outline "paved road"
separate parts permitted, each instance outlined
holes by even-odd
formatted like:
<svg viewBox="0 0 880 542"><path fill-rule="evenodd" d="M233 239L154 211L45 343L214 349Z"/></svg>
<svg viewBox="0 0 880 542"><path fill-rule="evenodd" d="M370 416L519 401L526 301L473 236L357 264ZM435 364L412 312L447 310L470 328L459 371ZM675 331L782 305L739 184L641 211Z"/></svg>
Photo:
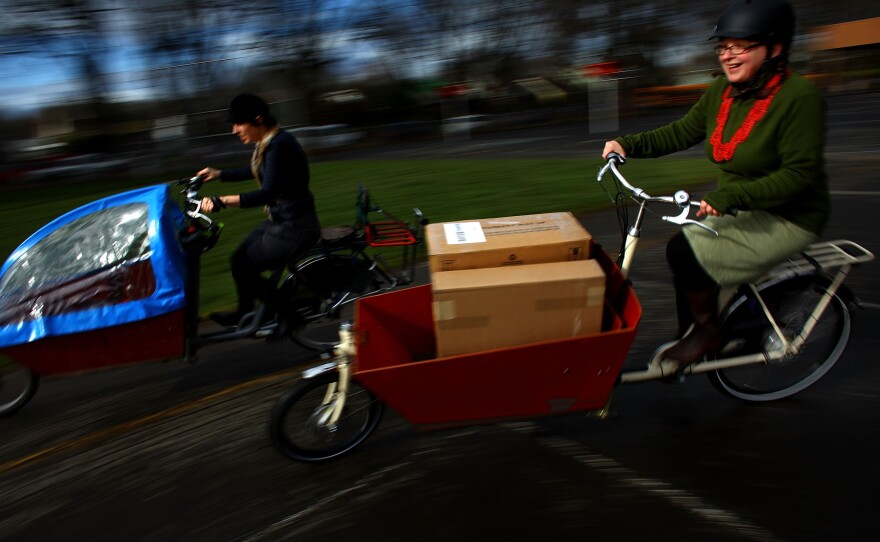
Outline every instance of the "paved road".
<svg viewBox="0 0 880 542"><path fill-rule="evenodd" d="M573 416L427 432L416 431L392 411L358 452L325 466L304 465L286 460L271 447L264 428L273 401L315 357L286 343L243 342L204 349L196 366L168 363L46 381L34 401L14 417L0 420L0 539L5 540L428 540L666 539L691 540L878 540L880 531L873 505L880 477L873 467L880 450L880 366L876 362L880 298L874 265L855 271L849 283L863 298L866 309L857 313L852 342L843 359L823 381L793 399L765 405L746 405L719 395L703 378L691 378L683 387L652 383L621 387L615 394L616 422ZM877 250L880 239L871 220L879 196L873 179L880 163L877 95L833 102L829 161L834 172L835 214L827 238L849 237ZM673 318L662 242L673 230L654 220L632 274L646 312L627 366L639 366L655 345L672 334ZM491 147L493 155L522 154L524 148L552 148L548 155L592 153L604 138L572 133L558 140L556 129L528 131L520 137L490 136L440 145L429 152L468 155ZM585 224L605 246L614 247L616 222L604 214L586 217ZM393 151L416 156L424 150L400 147Z"/></svg>

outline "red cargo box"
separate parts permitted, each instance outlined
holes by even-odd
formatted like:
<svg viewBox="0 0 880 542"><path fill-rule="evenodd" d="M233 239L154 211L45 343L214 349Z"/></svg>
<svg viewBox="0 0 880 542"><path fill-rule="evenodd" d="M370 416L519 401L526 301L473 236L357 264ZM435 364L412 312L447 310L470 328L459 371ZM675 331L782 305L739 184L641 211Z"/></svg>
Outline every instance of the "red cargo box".
<svg viewBox="0 0 880 542"><path fill-rule="evenodd" d="M602 331L594 334L436 359L436 344L432 314L432 294L430 285L409 288L359 300L356 317L357 349L355 377L413 424L447 424L515 417L529 417L599 409L604 406L617 379L633 340L642 311L638 299L608 256L598 248L595 255L607 275Z"/></svg>

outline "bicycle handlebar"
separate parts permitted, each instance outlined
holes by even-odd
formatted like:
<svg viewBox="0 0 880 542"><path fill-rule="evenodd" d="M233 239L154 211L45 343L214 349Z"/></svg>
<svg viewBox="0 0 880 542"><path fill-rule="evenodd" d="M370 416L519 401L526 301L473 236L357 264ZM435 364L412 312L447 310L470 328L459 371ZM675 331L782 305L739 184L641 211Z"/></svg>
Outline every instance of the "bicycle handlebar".
<svg viewBox="0 0 880 542"><path fill-rule="evenodd" d="M204 221L209 226L213 224L213 220L204 213L201 208L202 202L199 192L205 181L205 176L198 175L193 177L176 179L173 184L177 186L185 186L184 190L181 192L185 194L186 206L185 213L192 219L196 219Z"/></svg>
<svg viewBox="0 0 880 542"><path fill-rule="evenodd" d="M601 183L605 174L610 170L621 185L629 191L633 197L644 204L648 202L661 202L675 205L682 211L676 216L661 216L662 220L680 225L693 224L712 232L717 236L718 232L701 222L688 218L691 207L700 207L700 201L692 201L689 193L683 190L677 190L673 196L651 196L644 190L633 185L620 173L618 166L625 164L626 158L617 153L612 152L606 155L607 162L598 172L597 181Z"/></svg>
<svg viewBox="0 0 880 542"><path fill-rule="evenodd" d="M186 192L197 192L201 187L204 184L205 176L198 175L188 178L181 178L174 181L175 185L181 186L186 185Z"/></svg>

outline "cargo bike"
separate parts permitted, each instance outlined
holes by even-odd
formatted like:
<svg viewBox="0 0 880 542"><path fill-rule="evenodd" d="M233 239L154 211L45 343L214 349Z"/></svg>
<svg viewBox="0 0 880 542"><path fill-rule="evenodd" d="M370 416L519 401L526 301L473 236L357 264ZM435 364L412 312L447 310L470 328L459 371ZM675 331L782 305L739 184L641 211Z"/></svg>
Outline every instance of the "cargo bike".
<svg viewBox="0 0 880 542"><path fill-rule="evenodd" d="M816 243L757 282L739 287L723 307L722 345L699 362L680 370L676 361L664 358L664 353L673 343L662 344L652 355L645 369L624 370L623 366L636 334L643 309L628 276L649 204L664 204L678 211L661 219L681 226L707 227L687 217L692 207L700 205L686 191L655 197L629 183L619 170L623 158L612 155L598 174L598 182L614 187L609 193L622 212L624 237L618 258L615 262L602 247L594 246L591 252L606 275L601 332L453 356L437 357L430 283L358 300L354 322L340 325L340 341L331 360L303 372L300 381L277 399L268 428L276 447L289 458L310 463L335 458L357 447L375 430L387 405L416 427L431 428L581 412L607 416L613 389L619 384L663 380L681 381L687 375L706 373L717 390L744 401L772 401L793 395L821 379L844 352L850 333L850 305L857 301L843 283L850 269L873 259L873 253L847 240ZM626 219L625 201L634 201L638 209L631 227Z"/></svg>
<svg viewBox="0 0 880 542"><path fill-rule="evenodd" d="M271 273L270 282L277 285L271 300L243 317L237 326L212 330L199 325L200 266L202 255L217 245L223 225L201 212L201 177L192 177L112 195L70 211L41 228L15 250L0 269L0 417L16 412L34 396L41 378L151 361L181 359L193 363L203 345L246 338L267 339L291 338L305 347L323 351L338 342L337 321L349 318L357 298L387 291L412 281L423 228L427 220L416 207L412 224L402 221L375 204L363 183L356 186L354 224L324 228L320 242L304 255ZM384 260L385 250L404 251L392 265Z"/></svg>

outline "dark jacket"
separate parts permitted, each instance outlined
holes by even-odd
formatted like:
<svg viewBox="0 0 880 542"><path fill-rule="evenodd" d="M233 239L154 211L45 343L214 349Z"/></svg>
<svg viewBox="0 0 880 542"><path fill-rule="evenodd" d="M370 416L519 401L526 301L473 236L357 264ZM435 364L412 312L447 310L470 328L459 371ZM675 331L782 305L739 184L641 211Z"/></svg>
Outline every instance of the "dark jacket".
<svg viewBox="0 0 880 542"><path fill-rule="evenodd" d="M314 200L309 188L310 176L308 160L304 151L294 136L283 130L279 130L266 147L259 170L261 185L257 190L240 194L240 206L244 208L268 206L274 220L291 220L295 217L315 213ZM250 166L221 170L221 181L240 181L254 178Z"/></svg>

